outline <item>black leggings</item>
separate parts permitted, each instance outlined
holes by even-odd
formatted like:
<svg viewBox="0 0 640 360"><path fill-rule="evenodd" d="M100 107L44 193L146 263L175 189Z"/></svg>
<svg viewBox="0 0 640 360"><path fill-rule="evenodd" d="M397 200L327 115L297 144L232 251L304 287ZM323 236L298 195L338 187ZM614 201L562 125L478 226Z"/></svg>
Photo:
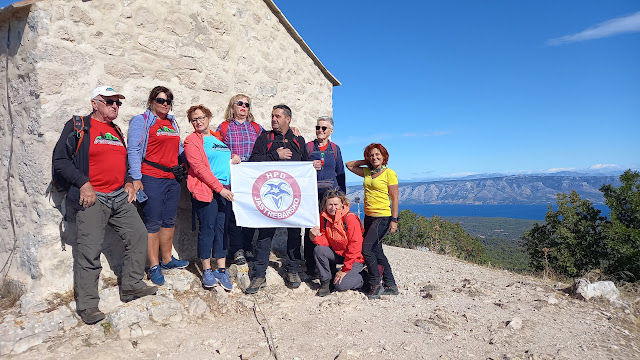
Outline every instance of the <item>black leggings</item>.
<svg viewBox="0 0 640 360"><path fill-rule="evenodd" d="M380 275L378 265L383 267L382 277L384 285L387 287L396 285L389 262L383 251L382 244L382 239L389 229L391 217L373 217L365 215L364 224L365 231L362 252L369 274L369 283L372 289L380 283Z"/></svg>

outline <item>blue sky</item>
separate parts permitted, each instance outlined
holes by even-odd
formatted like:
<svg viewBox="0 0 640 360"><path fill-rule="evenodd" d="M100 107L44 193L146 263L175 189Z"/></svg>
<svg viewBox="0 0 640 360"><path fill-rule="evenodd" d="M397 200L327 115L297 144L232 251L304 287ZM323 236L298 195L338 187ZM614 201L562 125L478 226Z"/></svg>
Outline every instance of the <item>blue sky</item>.
<svg viewBox="0 0 640 360"><path fill-rule="evenodd" d="M333 140L341 146L345 160L360 159L365 145L379 141L391 152L390 165L401 179L426 179L488 173L533 173L571 170L640 168L640 4L637 0L621 1L570 0L564 1L474 1L344 1L274 0L278 6L322 62L343 84L334 88L334 116L336 124ZM358 177L348 174L348 182L359 181ZM12 3L0 0L0 7Z"/></svg>
<svg viewBox="0 0 640 360"><path fill-rule="evenodd" d="M334 88L334 116L336 124L333 140L340 145L346 160L361 158L363 147L372 142L381 142L390 152L390 166L404 179L436 178L471 174L549 172L560 170L640 168L640 2L636 1L412 1L321 1L275 0L277 5L323 63L343 84ZM356 176L349 176L347 181L357 181Z"/></svg>

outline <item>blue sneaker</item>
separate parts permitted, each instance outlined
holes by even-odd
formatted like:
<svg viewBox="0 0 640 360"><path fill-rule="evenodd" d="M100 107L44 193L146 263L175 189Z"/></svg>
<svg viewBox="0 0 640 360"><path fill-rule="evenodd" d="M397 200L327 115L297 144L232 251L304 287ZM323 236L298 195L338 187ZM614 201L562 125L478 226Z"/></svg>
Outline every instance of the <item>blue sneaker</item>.
<svg viewBox="0 0 640 360"><path fill-rule="evenodd" d="M202 285L206 288L210 288L214 286L218 283L218 280L211 269L206 269L203 271L202 280Z"/></svg>
<svg viewBox="0 0 640 360"><path fill-rule="evenodd" d="M149 269L149 277L154 284L159 285L163 285L165 282L165 280L161 270L160 265L155 265Z"/></svg>
<svg viewBox="0 0 640 360"><path fill-rule="evenodd" d="M227 273L226 270L217 269L213 274L221 286L224 290L231 291L233 286Z"/></svg>
<svg viewBox="0 0 640 360"><path fill-rule="evenodd" d="M181 269L186 268L189 264L189 262L185 260L179 260L172 256L172 257L171 261L166 264L164 264L161 260L160 264L161 268L166 270L176 268Z"/></svg>

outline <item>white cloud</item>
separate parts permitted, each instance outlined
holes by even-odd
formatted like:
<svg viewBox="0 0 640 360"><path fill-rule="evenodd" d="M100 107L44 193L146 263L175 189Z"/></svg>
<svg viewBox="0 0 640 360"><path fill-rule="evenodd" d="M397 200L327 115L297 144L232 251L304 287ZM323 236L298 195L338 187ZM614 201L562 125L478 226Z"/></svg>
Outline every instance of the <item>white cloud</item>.
<svg viewBox="0 0 640 360"><path fill-rule="evenodd" d="M595 170L603 169L608 168L619 168L619 166L615 164L597 164L592 166L591 165L590 169Z"/></svg>
<svg viewBox="0 0 640 360"><path fill-rule="evenodd" d="M575 34L568 35L553 39L547 41L547 44L553 46L569 43L608 37L625 33L640 32L640 12L637 12L631 15L620 17L605 21Z"/></svg>
<svg viewBox="0 0 640 360"><path fill-rule="evenodd" d="M545 171L548 173L552 173L564 171L572 171L576 169L577 168L552 168Z"/></svg>

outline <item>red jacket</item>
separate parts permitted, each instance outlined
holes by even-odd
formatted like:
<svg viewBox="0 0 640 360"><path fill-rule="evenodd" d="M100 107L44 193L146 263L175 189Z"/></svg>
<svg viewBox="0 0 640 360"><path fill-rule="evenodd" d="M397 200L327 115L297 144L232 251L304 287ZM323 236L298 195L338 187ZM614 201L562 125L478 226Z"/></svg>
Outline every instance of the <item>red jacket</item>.
<svg viewBox="0 0 640 360"><path fill-rule="evenodd" d="M204 202L211 202L213 198L213 191L219 192L223 189L223 185L218 180L212 172L204 148L203 134L195 132L186 137L184 144L184 152L190 167L188 171L187 183L187 187L194 199ZM220 133L209 130L211 134L220 140Z"/></svg>
<svg viewBox="0 0 640 360"><path fill-rule="evenodd" d="M345 258L342 272L349 272L355 262L364 264L364 259L362 255L363 229L360 220L356 214L350 212L349 209L343 209L336 212L335 218L325 211L320 214L321 223L320 225L321 235L317 236L312 240L315 244L323 246L328 246L339 255ZM345 222L346 224L346 232L345 229Z"/></svg>

